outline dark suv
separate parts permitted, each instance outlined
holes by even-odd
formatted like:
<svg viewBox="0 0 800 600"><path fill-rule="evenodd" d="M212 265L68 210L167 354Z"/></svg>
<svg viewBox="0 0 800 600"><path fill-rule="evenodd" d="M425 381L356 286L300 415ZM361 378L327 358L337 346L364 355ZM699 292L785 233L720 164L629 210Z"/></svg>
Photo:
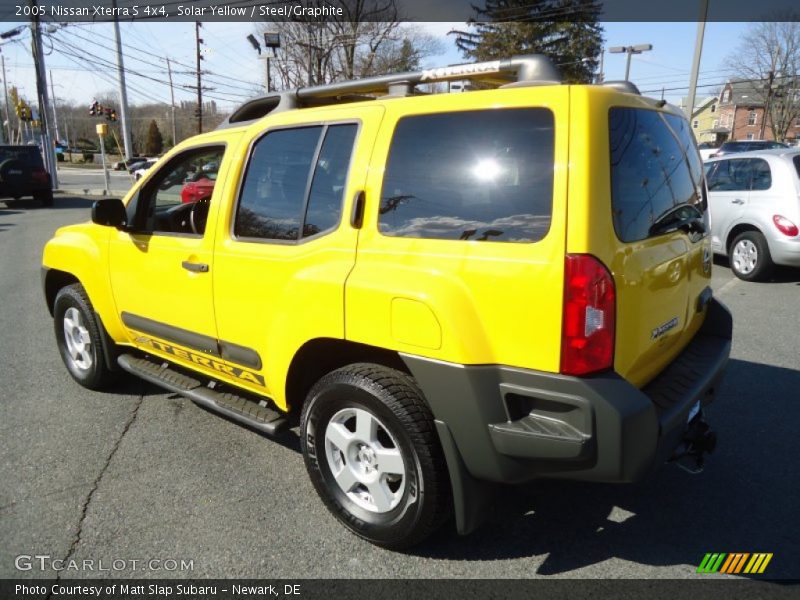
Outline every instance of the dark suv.
<svg viewBox="0 0 800 600"><path fill-rule="evenodd" d="M25 196L32 196L35 200L39 200L44 206L52 206L53 198L50 175L45 169L38 146L19 146L1 145L0 150L0 199L19 199Z"/></svg>

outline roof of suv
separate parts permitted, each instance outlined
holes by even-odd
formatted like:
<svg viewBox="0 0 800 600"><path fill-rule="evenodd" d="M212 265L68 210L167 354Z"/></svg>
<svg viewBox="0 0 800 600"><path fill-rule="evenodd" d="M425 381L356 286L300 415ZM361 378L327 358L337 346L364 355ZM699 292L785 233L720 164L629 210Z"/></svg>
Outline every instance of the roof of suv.
<svg viewBox="0 0 800 600"><path fill-rule="evenodd" d="M785 148L780 148L756 150L726 154L722 156L709 158L706 162L712 162L729 159L749 158L760 157L767 157L771 156L776 157L784 156L791 157L800 154L800 147L789 147Z"/></svg>

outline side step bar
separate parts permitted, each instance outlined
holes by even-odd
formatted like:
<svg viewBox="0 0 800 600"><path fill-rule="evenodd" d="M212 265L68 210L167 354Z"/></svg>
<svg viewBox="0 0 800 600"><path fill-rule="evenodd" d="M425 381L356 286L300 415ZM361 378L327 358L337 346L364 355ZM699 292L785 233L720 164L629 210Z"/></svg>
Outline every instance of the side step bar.
<svg viewBox="0 0 800 600"><path fill-rule="evenodd" d="M282 431L287 426L287 421L282 414L236 394L219 392L204 386L201 381L171 368L165 364L128 354L123 354L118 357L118 363L122 369L170 391L180 394L201 405L270 435L274 435Z"/></svg>

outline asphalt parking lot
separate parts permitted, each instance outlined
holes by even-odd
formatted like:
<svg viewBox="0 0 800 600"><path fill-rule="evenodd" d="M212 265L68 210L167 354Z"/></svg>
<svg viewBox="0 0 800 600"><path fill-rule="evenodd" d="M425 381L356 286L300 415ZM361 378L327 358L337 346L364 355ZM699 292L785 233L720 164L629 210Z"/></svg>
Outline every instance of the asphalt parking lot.
<svg viewBox="0 0 800 600"><path fill-rule="evenodd" d="M88 219L88 200L59 196L53 210L24 202L11 210L0 202L0 482L0 577L52 577L52 570L16 571L17 555L48 555L55 559L106 560L191 559L192 571L168 572L155 570L70 573L64 576L144 576L312 578L323 577L473 578L577 577L582 578L691 578L706 552L774 552L767 574L774 578L800 578L797 498L800 491L797 454L800 413L800 270L779 271L771 283L745 283L734 278L725 264L716 264L713 279L715 293L734 312L735 340L726 380L707 418L719 433L719 445L703 474L695 476L668 465L647 482L622 486L545 481L503 489L488 522L470 537L458 537L450 526L407 555L383 551L357 539L328 515L307 478L294 432L273 440L232 423L185 400L133 379L126 379L114 393L90 393L73 382L60 361L40 288L40 249L58 226Z"/></svg>

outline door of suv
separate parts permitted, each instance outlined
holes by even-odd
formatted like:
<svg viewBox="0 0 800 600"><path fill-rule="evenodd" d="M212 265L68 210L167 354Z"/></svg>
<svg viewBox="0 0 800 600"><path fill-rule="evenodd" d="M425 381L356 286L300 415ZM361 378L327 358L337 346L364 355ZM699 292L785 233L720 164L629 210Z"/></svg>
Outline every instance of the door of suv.
<svg viewBox="0 0 800 600"><path fill-rule="evenodd" d="M293 355L308 339L344 337L344 283L354 264L358 231L350 225L351 206L364 187L372 144L384 110L378 106L362 106L325 111L325 122L311 122L298 110L278 115L238 162L239 174L231 172L231 177L240 181L236 198L231 198L219 220L214 269L214 306L220 339L236 344L248 367L265 379L265 384L242 386L271 396L278 406L285 406L284 379Z"/></svg>
<svg viewBox="0 0 800 600"><path fill-rule="evenodd" d="M213 259L213 231L206 231L205 224L216 213L219 202L219 185L208 200L189 203L182 202L181 192L193 175L221 165L220 180L223 176L229 161L223 160L226 145L213 143L181 152L149 174L147 180L127 205L129 230L113 232L109 246L110 278L116 308L136 345L146 350L175 355L178 360L189 360L189 352L213 356L218 353L212 294Z"/></svg>

